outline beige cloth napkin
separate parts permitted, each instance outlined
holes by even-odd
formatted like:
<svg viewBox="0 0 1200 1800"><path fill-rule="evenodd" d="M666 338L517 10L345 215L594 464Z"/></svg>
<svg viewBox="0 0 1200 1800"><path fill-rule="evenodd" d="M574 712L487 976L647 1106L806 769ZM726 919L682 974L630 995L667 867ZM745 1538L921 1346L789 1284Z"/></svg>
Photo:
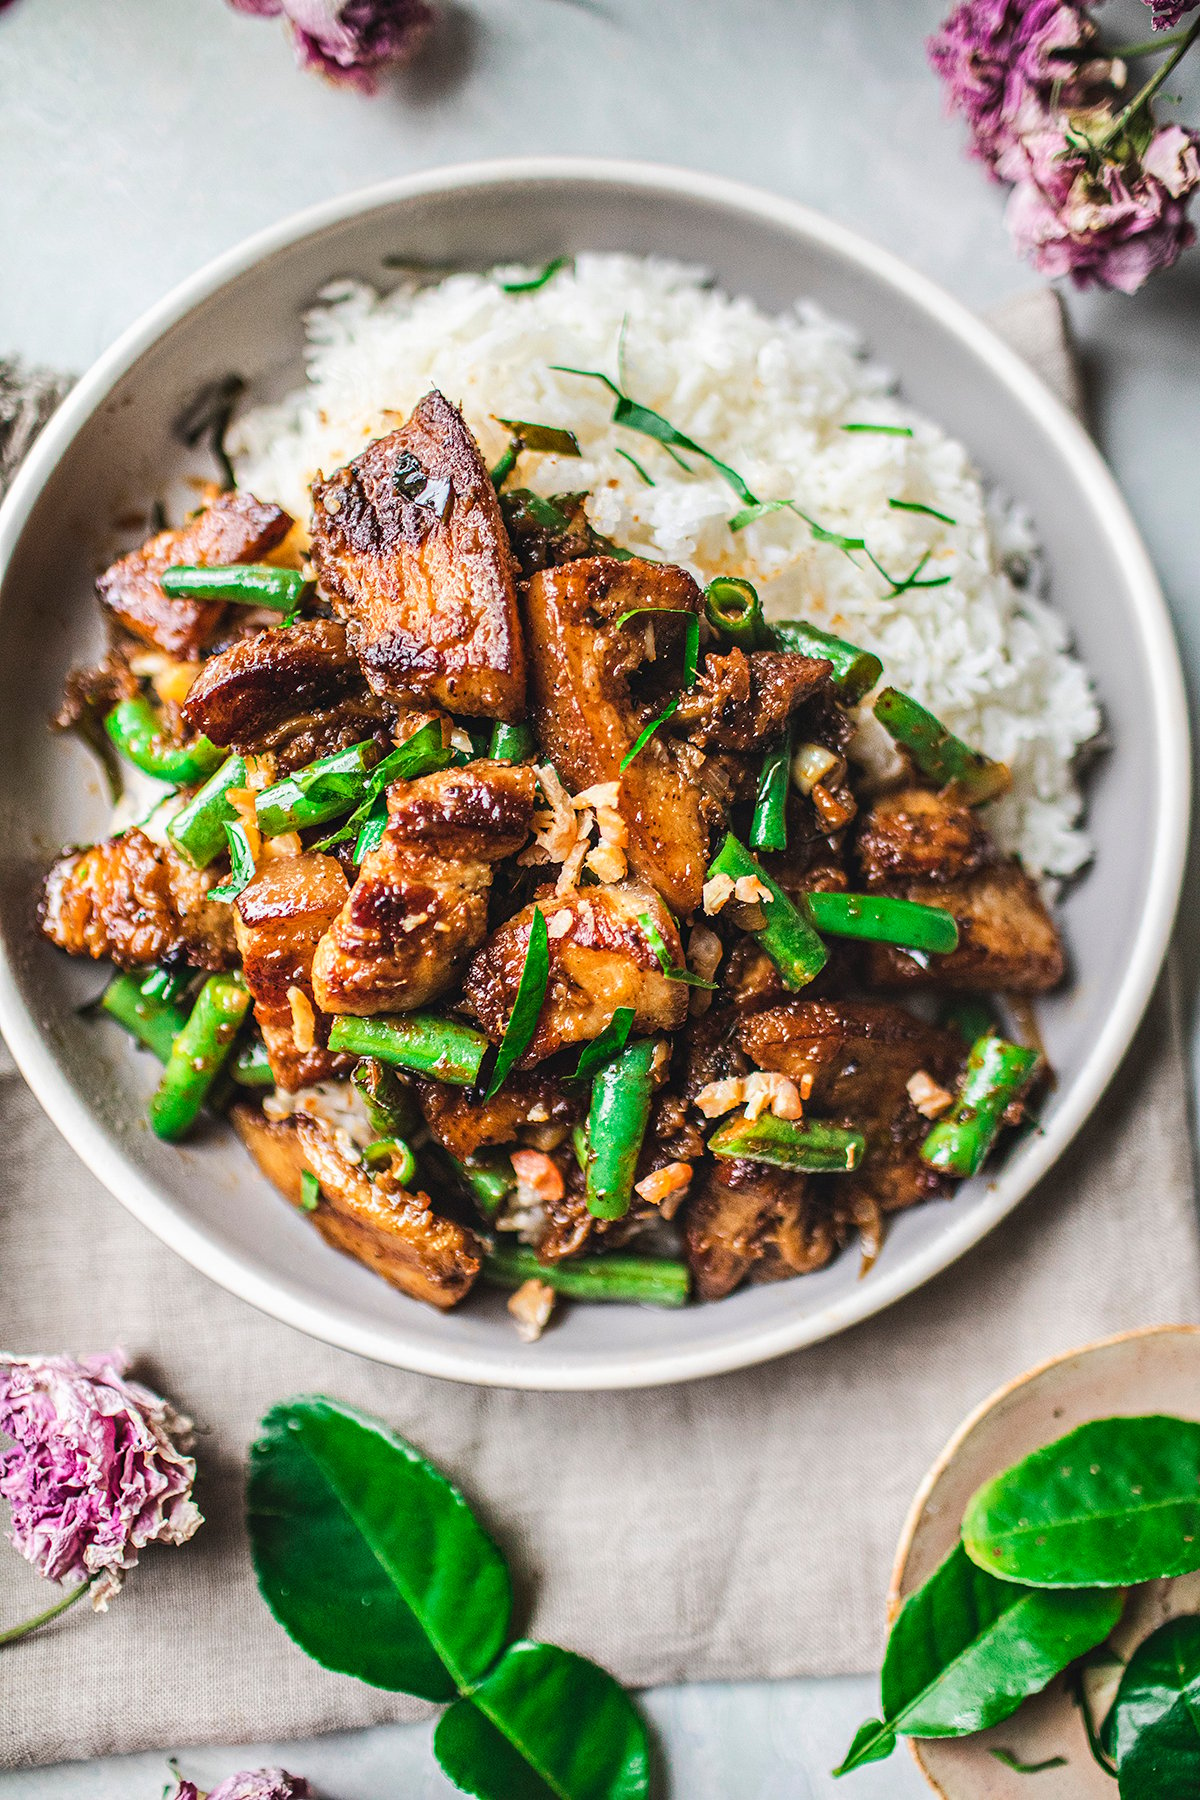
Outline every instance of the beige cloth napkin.
<svg viewBox="0 0 1200 1800"><path fill-rule="evenodd" d="M1123 1327L1167 1319L1200 1320L1200 1244L1193 1208L1183 1060L1165 988L1111 1090L1062 1166L982 1246L918 1294L840 1338L765 1367L689 1386L628 1394L554 1395L476 1390L379 1368L289 1331L207 1283L142 1228L83 1169L16 1077L0 1080L2 1340L13 1349L96 1349L120 1342L200 1426L198 1498L209 1521L186 1549L151 1552L106 1616L73 1612L5 1655L0 1766L189 1743L279 1739L416 1715L421 1706L321 1670L292 1646L256 1596L241 1523L242 1468L256 1420L274 1399L316 1388L382 1415L461 1483L513 1561L519 1626L600 1659L629 1684L859 1672L878 1666L891 1553L915 1484L959 1418L1000 1382L1047 1355ZM1065 392L1072 373L1056 301L1044 293L1021 301L1007 319L1010 334ZM15 1620L45 1603L46 1589L12 1554L3 1561L3 1618Z"/></svg>

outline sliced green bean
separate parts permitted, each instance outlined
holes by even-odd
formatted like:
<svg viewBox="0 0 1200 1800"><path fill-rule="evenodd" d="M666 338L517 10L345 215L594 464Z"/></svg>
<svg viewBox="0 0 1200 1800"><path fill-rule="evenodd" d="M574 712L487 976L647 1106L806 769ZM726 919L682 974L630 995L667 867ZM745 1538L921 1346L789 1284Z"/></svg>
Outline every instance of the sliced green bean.
<svg viewBox="0 0 1200 1800"><path fill-rule="evenodd" d="M990 1034L980 1037L972 1047L953 1108L933 1125L920 1150L921 1159L932 1167L957 1177L966 1178L979 1172L993 1146L1008 1107L1018 1100L1031 1080L1039 1060L1038 1052Z"/></svg>
<svg viewBox="0 0 1200 1800"><path fill-rule="evenodd" d="M765 753L761 767L750 836L751 847L758 850L781 851L787 848L787 802L791 779L791 763L793 748L793 732L789 725L780 744Z"/></svg>
<svg viewBox="0 0 1200 1800"><path fill-rule="evenodd" d="M705 615L710 625L723 636L744 650L763 648L770 643L770 635L765 622L761 600L754 585L738 577L721 576L714 579L705 590Z"/></svg>
<svg viewBox="0 0 1200 1800"><path fill-rule="evenodd" d="M352 1086L358 1095L372 1128L380 1138L397 1137L406 1139L415 1133L421 1122L413 1093L385 1063L373 1057L365 1057L355 1065L350 1077Z"/></svg>
<svg viewBox="0 0 1200 1800"><path fill-rule="evenodd" d="M250 996L239 974L217 974L207 979L183 1028L176 1037L161 1080L150 1106L150 1124L158 1137L175 1142L188 1132L229 1056L250 1004Z"/></svg>
<svg viewBox="0 0 1200 1800"><path fill-rule="evenodd" d="M978 1039L996 1030L997 1020L993 1007L985 998L969 995L961 995L948 1002L942 1010L941 1021L944 1025L957 1031L968 1047L973 1046Z"/></svg>
<svg viewBox="0 0 1200 1800"><path fill-rule="evenodd" d="M417 1161L412 1149L405 1140L395 1137L385 1137L377 1140L365 1147L362 1153L364 1162L370 1170L386 1169L399 1184L406 1188L410 1186L417 1174Z"/></svg>
<svg viewBox="0 0 1200 1800"><path fill-rule="evenodd" d="M121 973L110 982L101 999L102 1009L164 1063L170 1055L175 1039L187 1021L187 1012L171 1000L147 989L146 978L130 973Z"/></svg>
<svg viewBox="0 0 1200 1800"><path fill-rule="evenodd" d="M171 1001L180 999L188 990L195 978L195 970L189 967L172 968L157 966L150 969L142 980L142 992L148 996L155 996Z"/></svg>
<svg viewBox="0 0 1200 1800"><path fill-rule="evenodd" d="M804 897L817 931L830 935L900 946L904 948L944 954L954 951L958 943L958 928L953 915L944 909L889 896L835 892L811 892Z"/></svg>
<svg viewBox="0 0 1200 1800"><path fill-rule="evenodd" d="M239 816L227 797L228 790L246 786L247 772L244 757L230 756L167 825L167 836L176 850L197 868L204 868L227 847L226 824L237 820Z"/></svg>
<svg viewBox="0 0 1200 1800"><path fill-rule="evenodd" d="M789 1121L767 1112L751 1122L741 1116L718 1129L708 1141L710 1152L724 1158L741 1158L793 1170L820 1173L845 1173L854 1170L864 1157L866 1145L863 1134L818 1120Z"/></svg>
<svg viewBox="0 0 1200 1800"><path fill-rule="evenodd" d="M1009 768L968 747L935 717L910 696L888 686L879 694L874 703L875 715L892 737L908 752L919 771L944 787L953 783L957 791L973 805L996 797L1012 785Z"/></svg>
<svg viewBox="0 0 1200 1800"><path fill-rule="evenodd" d="M493 727L487 754L494 760L513 764L530 760L537 751L532 728L526 723L509 724L498 720Z"/></svg>
<svg viewBox="0 0 1200 1800"><path fill-rule="evenodd" d="M154 778L178 786L189 786L206 779L224 760L226 753L203 735L185 744L176 744L163 732L160 714L146 697L139 695L121 701L104 717L105 730L114 747L133 765Z"/></svg>
<svg viewBox="0 0 1200 1800"><path fill-rule="evenodd" d="M648 1122L654 1085L653 1068L656 1046L652 1039L635 1039L598 1071L593 1083L588 1124L588 1155L586 1175L586 1199L589 1212L596 1217L615 1220L625 1215L631 1203L637 1163Z"/></svg>
<svg viewBox="0 0 1200 1800"><path fill-rule="evenodd" d="M410 1014L365 1016L335 1015L330 1028L328 1046L331 1051L376 1058L393 1066L413 1070L449 1084L469 1086L476 1082L490 1042L483 1034L456 1021L416 1012Z"/></svg>
<svg viewBox="0 0 1200 1800"><path fill-rule="evenodd" d="M875 686L882 674L882 663L876 655L806 622L800 621L772 621L771 631L782 648L814 657L828 659L833 665L832 681L841 698L848 704L854 704Z"/></svg>
<svg viewBox="0 0 1200 1800"><path fill-rule="evenodd" d="M275 1079L270 1064L265 1043L257 1033L243 1044L230 1066L230 1073L234 1081L241 1086L256 1088L275 1086Z"/></svg>
<svg viewBox="0 0 1200 1800"><path fill-rule="evenodd" d="M270 837L319 825L352 810L362 798L368 775L378 759L377 747L371 739L310 763L257 794L255 804L256 823L263 836Z"/></svg>
<svg viewBox="0 0 1200 1800"><path fill-rule="evenodd" d="M690 1273L685 1263L656 1258L628 1256L575 1257L552 1263L543 1263L531 1248L499 1245L484 1258L483 1277L498 1286L514 1289L530 1278L541 1280L562 1295L584 1301L648 1304L679 1308L687 1302L690 1288Z"/></svg>
<svg viewBox="0 0 1200 1800"><path fill-rule="evenodd" d="M295 611L310 584L299 571L266 564L201 567L177 565L165 570L160 578L162 588L169 597L192 598L230 602L288 613Z"/></svg>
<svg viewBox="0 0 1200 1800"><path fill-rule="evenodd" d="M774 963L787 987L795 992L810 983L824 966L827 959L827 951L810 920L790 899L737 838L729 832L706 875L726 874L735 882L746 876L754 876L768 891L769 898L757 902L764 916L764 923L752 933Z"/></svg>
<svg viewBox="0 0 1200 1800"><path fill-rule="evenodd" d="M452 1156L439 1145L431 1143L424 1146L419 1154L422 1169L434 1172L440 1180L475 1204L485 1219L494 1219L508 1197L516 1188L516 1177L508 1155L504 1152L484 1150L464 1160Z"/></svg>

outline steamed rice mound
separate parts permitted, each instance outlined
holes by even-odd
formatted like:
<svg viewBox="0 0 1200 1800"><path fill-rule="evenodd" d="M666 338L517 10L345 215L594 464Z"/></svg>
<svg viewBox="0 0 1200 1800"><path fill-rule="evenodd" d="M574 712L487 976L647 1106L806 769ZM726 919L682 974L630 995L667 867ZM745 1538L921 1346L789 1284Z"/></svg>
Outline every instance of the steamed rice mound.
<svg viewBox="0 0 1200 1800"><path fill-rule="evenodd" d="M986 811L990 829L1036 873L1069 876L1090 857L1075 766L1078 752L1099 730L1100 715L1087 673L1071 652L1065 625L1037 594L1037 547L1031 523L1022 513L990 502L963 446L903 402L886 371L866 357L855 334L804 303L777 318L709 287L702 273L664 260L584 254L535 293L507 294L500 283L528 270L453 275L435 285L404 284L382 298L360 283L331 286L308 317L308 384L278 405L258 407L235 424L228 437L240 484L306 519L310 485L403 421L431 386L458 403L491 463L509 439L500 416L565 427L577 434L583 458L526 453L515 480L543 494L586 489L596 529L638 553L684 565L702 582L724 572L753 580L771 617L804 617L877 652L888 682L913 693L965 739L1013 768L1013 790ZM864 541L882 568L899 582L929 553L919 579L947 582L895 594L865 554L819 541L793 510L779 510L732 534L728 524L742 503L709 463L687 454L685 468L658 442L611 423L612 395L600 382L556 371L555 364L600 371L736 470L760 499L790 499L824 530ZM911 428L912 436L844 431L861 421ZM864 755L879 754L879 728L870 722L862 734ZM892 499L932 508L953 522L889 506Z"/></svg>

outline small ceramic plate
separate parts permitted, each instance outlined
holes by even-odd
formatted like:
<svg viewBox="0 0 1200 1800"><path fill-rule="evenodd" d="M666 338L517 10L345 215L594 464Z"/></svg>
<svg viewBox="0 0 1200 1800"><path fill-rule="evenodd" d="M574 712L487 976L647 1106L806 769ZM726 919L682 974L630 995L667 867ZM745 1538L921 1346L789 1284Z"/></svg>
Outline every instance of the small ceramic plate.
<svg viewBox="0 0 1200 1800"><path fill-rule="evenodd" d="M290 1324L355 1352L420 1372L503 1386L586 1389L657 1384L738 1369L836 1333L922 1284L983 1237L1044 1175L1093 1108L1127 1048L1157 976L1175 909L1187 841L1190 752L1181 672L1162 596L1131 517L1092 441L1021 358L956 301L892 257L814 212L707 174L555 157L431 171L325 204L234 250L165 298L81 380L32 451L0 513L0 1026L25 1077L77 1153L140 1220L216 1281ZM175 422L201 385L238 372L249 403L276 397L302 379L302 314L325 283L347 275L387 285L393 258L476 267L588 249L657 253L708 267L723 286L778 311L806 296L859 330L875 355L896 371L908 399L963 441L989 480L1033 510L1051 573L1053 601L1097 682L1112 748L1088 779L1088 820L1096 861L1062 906L1072 977L1038 1012L1058 1082L1037 1131L944 1204L915 1207L893 1219L882 1255L865 1281L853 1253L800 1280L749 1288L718 1304L670 1313L649 1308L574 1306L533 1346L518 1341L500 1295L485 1292L445 1317L389 1288L361 1265L331 1250L259 1175L230 1133L211 1131L179 1149L156 1142L144 1122L153 1061L79 1008L100 989L101 971L55 953L35 929L40 876L61 844L89 842L107 830L107 803L90 754L46 729L70 666L94 659L103 641L93 578L113 552L113 524L174 484L214 472L205 454L182 447Z"/></svg>
<svg viewBox="0 0 1200 1800"><path fill-rule="evenodd" d="M1156 1326L1101 1341L1042 1365L1000 1389L963 1423L932 1467L915 1498L899 1544L888 1602L889 1621L894 1618L904 1600L932 1574L955 1544L966 1505L979 1486L1036 1449L1096 1417L1161 1413L1200 1420L1200 1326ZM933 1790L945 1800L1115 1800L1115 1784L1090 1757L1081 1716L1060 1681L1022 1706L1011 1720L968 1739L908 1741ZM1123 1656L1169 1616L1200 1609L1200 1574L1134 1589L1113 1642ZM1034 1764L1061 1755L1066 1765L1030 1775L1010 1770L991 1753L1001 1747L1020 1761Z"/></svg>

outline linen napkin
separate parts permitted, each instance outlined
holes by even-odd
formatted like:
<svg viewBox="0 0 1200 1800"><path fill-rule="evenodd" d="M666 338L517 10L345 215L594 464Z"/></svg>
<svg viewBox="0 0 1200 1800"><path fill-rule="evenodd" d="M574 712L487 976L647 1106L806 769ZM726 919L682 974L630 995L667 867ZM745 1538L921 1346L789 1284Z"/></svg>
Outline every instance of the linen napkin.
<svg viewBox="0 0 1200 1800"><path fill-rule="evenodd" d="M14 1073L0 1079L0 1263L7 1348L83 1351L124 1344L145 1376L198 1421L202 1530L184 1549L150 1551L106 1616L74 1610L5 1655L5 1705L0 1711L0 1767L188 1743L274 1740L419 1715L422 1705L320 1670L290 1643L256 1595L241 1518L242 1468L256 1421L274 1399L316 1389L383 1416L463 1486L515 1568L518 1627L600 1659L628 1684L865 1672L879 1665L888 1570L901 1522L920 1476L962 1415L1007 1377L1058 1351L1130 1325L1200 1318L1200 1236L1194 1211L1183 1055L1165 982L1119 1075L1075 1146L1014 1215L953 1269L884 1314L790 1359L702 1383L636 1393L561 1395L479 1390L379 1368L269 1321L194 1272L132 1219L84 1170ZM1040 291L1015 302L995 321L1073 403L1079 396L1056 297ZM15 1555L4 1553L2 1624L41 1609L48 1591ZM41 380L42 402L0 399L0 467L10 415L24 432L51 388Z"/></svg>

